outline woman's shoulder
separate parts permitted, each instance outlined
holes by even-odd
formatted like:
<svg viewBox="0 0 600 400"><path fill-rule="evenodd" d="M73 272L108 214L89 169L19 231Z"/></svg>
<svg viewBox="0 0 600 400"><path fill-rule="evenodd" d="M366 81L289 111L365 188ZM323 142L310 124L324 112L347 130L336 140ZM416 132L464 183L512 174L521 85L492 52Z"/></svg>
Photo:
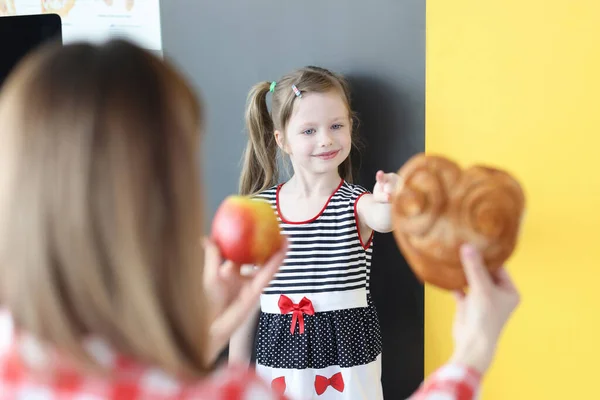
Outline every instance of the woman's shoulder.
<svg viewBox="0 0 600 400"><path fill-rule="evenodd" d="M21 348L14 340L9 347L0 354L0 385L3 389L3 398L26 398L33 397L43 400L62 398L139 398L159 400L183 399L188 400L247 400L254 399L277 400L288 400L275 392L249 368L235 367L224 368L195 383L189 383L177 379L159 369L143 366L119 356L107 357L104 364L114 376L91 375L73 368L71 364L63 364L61 359L56 360L55 369L47 374L35 373L26 362Z"/></svg>

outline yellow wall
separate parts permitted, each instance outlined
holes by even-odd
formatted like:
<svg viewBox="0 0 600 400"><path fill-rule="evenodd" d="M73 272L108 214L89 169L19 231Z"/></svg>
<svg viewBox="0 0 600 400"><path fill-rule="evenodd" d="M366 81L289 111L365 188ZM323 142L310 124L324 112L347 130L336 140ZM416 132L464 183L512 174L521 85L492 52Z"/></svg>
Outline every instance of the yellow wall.
<svg viewBox="0 0 600 400"><path fill-rule="evenodd" d="M427 0L427 115L426 146L427 152L443 152L466 164L478 161L490 162L513 171L526 186L529 203L527 218L519 250L508 264L523 295L522 306L505 331L496 362L484 384L483 399L559 399L600 398L600 219L600 0L515 0L493 1L467 0ZM454 306L450 296L428 287L426 291L426 374L443 363L451 353L450 325Z"/></svg>

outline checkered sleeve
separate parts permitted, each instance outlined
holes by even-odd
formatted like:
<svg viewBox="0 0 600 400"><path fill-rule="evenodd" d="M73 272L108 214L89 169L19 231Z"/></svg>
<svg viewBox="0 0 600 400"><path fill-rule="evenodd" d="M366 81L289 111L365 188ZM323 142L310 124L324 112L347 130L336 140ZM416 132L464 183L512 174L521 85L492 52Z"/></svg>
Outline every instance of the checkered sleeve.
<svg viewBox="0 0 600 400"><path fill-rule="evenodd" d="M288 400L287 397L278 394L268 385L250 370L246 368L235 367L225 369L213 375L209 382L205 382L198 390L190 390L183 396L185 400L198 399L225 400Z"/></svg>
<svg viewBox="0 0 600 400"><path fill-rule="evenodd" d="M472 369L456 365L447 365L440 368L429 377L425 381L409 400L474 400L478 391L481 380L480 373Z"/></svg>

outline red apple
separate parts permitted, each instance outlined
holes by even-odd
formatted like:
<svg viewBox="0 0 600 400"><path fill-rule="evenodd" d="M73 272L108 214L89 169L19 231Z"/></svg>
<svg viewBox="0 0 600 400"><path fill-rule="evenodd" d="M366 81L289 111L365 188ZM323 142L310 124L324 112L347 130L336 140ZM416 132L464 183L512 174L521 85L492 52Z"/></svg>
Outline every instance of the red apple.
<svg viewBox="0 0 600 400"><path fill-rule="evenodd" d="M224 258L239 264L245 264L262 265L281 247L283 238L281 234L279 224L274 211L270 204L260 199L253 199L247 196L238 196L234 195L226 198L218 208L212 223L212 237Z"/></svg>

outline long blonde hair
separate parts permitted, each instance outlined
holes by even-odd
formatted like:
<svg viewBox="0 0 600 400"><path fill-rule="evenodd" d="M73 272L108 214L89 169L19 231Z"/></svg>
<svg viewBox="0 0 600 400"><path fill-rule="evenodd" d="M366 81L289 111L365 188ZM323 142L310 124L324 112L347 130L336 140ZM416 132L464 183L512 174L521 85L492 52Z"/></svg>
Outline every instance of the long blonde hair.
<svg viewBox="0 0 600 400"><path fill-rule="evenodd" d="M199 187L201 175L197 160L202 118L199 100L177 71L162 60L127 42L116 40L100 46L77 44L63 46L49 45L28 56L6 82L0 96L0 303L9 309L18 328L78 358L86 358L83 341L90 336L98 336L126 355L158 366L169 372L198 376L206 373L207 315L202 288L203 276L203 254L200 244L203 222L203 196Z"/></svg>
<svg viewBox="0 0 600 400"><path fill-rule="evenodd" d="M270 112L267 103L267 95L271 90L272 82L260 82L253 86L248 94L245 118L247 131L249 136L243 159L243 164L241 178L239 184L239 193L246 195L251 195L266 189L278 183L279 173L277 158L278 154L278 147L274 136L275 129L284 132L292 114L294 103L297 98L292 89L292 85L296 86L298 90L305 93L310 92L325 93L332 90L337 91L344 101L347 107L350 119L356 124L356 117L350 107L350 92L348 84L342 76L321 67L309 66L297 70L283 77L275 83ZM352 163L350 155L339 167L340 177L352 183ZM352 140L353 148L357 149L358 141L356 129L352 129Z"/></svg>

